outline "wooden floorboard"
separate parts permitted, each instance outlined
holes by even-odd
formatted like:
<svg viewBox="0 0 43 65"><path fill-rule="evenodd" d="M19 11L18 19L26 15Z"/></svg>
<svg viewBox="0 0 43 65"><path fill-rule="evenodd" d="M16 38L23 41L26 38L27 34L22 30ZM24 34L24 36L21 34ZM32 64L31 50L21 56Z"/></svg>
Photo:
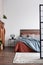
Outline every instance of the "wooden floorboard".
<svg viewBox="0 0 43 65"><path fill-rule="evenodd" d="M33 63L23 64L13 64L13 59L15 55L14 48L9 47L11 48L7 47L2 51L0 51L0 65L43 65L43 64L39 64L35 63L37 64Z"/></svg>

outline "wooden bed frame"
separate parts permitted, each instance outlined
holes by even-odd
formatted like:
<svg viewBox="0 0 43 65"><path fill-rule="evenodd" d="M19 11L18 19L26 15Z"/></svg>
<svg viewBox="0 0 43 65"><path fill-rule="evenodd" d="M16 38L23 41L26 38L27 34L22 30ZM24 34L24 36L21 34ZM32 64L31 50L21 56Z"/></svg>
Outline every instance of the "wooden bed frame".
<svg viewBox="0 0 43 65"><path fill-rule="evenodd" d="M18 43L15 45L14 51L17 52L35 52L35 51L26 45L22 42L18 41L20 42L16 42ZM28 34L32 35L30 34L40 35L39 29L21 29L20 32L20 36L25 35L23 34L30 35Z"/></svg>
<svg viewBox="0 0 43 65"><path fill-rule="evenodd" d="M21 29L20 32L20 36L24 35L25 34L36 34L36 35L40 34L40 33L39 29Z"/></svg>

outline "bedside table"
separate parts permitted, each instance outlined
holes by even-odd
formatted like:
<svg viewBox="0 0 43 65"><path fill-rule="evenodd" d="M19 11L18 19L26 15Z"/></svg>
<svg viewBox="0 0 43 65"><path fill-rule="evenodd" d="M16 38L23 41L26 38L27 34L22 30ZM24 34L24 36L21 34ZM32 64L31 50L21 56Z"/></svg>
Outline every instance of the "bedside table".
<svg viewBox="0 0 43 65"><path fill-rule="evenodd" d="M8 46L15 46L16 41L16 37L15 39L8 39Z"/></svg>

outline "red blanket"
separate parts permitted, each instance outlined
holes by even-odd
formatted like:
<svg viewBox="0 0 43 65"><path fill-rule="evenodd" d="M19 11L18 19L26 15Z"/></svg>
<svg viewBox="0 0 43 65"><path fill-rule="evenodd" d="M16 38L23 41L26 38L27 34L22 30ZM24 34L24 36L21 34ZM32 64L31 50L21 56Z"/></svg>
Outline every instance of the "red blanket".
<svg viewBox="0 0 43 65"><path fill-rule="evenodd" d="M35 51L22 42L18 41L20 42L17 42L14 48L14 51L17 52L35 52Z"/></svg>

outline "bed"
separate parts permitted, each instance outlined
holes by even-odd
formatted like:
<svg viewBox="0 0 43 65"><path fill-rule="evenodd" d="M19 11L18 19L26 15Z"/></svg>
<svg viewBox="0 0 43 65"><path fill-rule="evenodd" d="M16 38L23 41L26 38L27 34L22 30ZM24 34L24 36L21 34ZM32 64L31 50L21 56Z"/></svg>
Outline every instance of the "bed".
<svg viewBox="0 0 43 65"><path fill-rule="evenodd" d="M16 45L14 46L14 50L15 52L39 52L40 50L37 51L30 47L30 45L26 45L27 44L27 41L29 42L28 40L26 40L27 38L29 38L30 36L33 36L34 37L34 36L37 36L35 38L37 38L38 37L40 39L39 37L40 35L39 34L41 33L39 31L38 29L22 29L20 30L20 37L19 37L20 39L19 40L17 40ZM26 41L26 44L25 43L24 41L21 41L21 38L22 38L22 40L25 38ZM40 48L37 45L38 49ZM40 45L40 44L39 44L40 42L39 43L36 43ZM30 40L30 39L29 39ZM33 39L32 39L33 40ZM30 43L31 44L31 43ZM35 43L34 44L35 44Z"/></svg>

